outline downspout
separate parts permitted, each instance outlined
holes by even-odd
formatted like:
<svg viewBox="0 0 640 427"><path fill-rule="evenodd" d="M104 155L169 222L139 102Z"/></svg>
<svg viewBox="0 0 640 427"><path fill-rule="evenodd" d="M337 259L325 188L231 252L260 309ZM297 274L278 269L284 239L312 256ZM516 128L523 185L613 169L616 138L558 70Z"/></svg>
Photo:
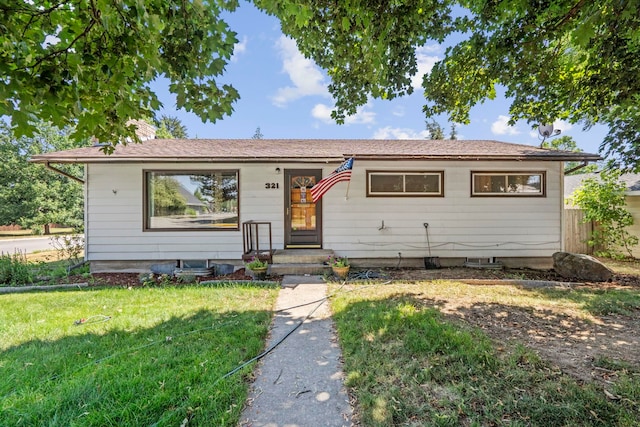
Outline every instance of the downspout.
<svg viewBox="0 0 640 427"><path fill-rule="evenodd" d="M62 170L51 166L49 162L45 162L45 167L54 172L64 176L80 183L84 185L85 181Z"/></svg>

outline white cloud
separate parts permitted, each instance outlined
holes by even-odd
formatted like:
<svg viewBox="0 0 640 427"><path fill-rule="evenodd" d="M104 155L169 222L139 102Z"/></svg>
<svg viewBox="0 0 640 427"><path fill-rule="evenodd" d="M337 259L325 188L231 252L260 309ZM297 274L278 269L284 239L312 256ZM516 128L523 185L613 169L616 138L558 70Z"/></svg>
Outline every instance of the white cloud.
<svg viewBox="0 0 640 427"><path fill-rule="evenodd" d="M430 45L416 48L417 72L411 79L411 84L414 89L420 89L422 86L422 78L426 73L430 72L436 62L440 60L439 56L429 55L440 51L440 45Z"/></svg>
<svg viewBox="0 0 640 427"><path fill-rule="evenodd" d="M316 66L313 61L306 58L299 52L295 43L292 39L288 38L282 35L277 42L276 46L283 61L283 70L289 77L293 85L279 88L276 93L272 98L273 104L280 107L283 107L290 102L305 96L319 95L322 96L329 96L325 79L319 67Z"/></svg>
<svg viewBox="0 0 640 427"><path fill-rule="evenodd" d="M332 123L331 114L332 109L325 104L317 104L312 108L311 114L314 118L326 123Z"/></svg>
<svg viewBox="0 0 640 427"><path fill-rule="evenodd" d="M375 123L375 119L376 113L370 110L372 106L370 103L358 108L356 114L345 118L345 125L356 124L371 124ZM331 124L335 123L331 116L332 107L325 104L316 104L311 111L311 115L315 118L327 124Z"/></svg>
<svg viewBox="0 0 640 427"><path fill-rule="evenodd" d="M499 135L516 135L521 132L514 126L510 126L508 123L510 118L507 116L499 115L497 120L491 124L491 129L492 133Z"/></svg>
<svg viewBox="0 0 640 427"><path fill-rule="evenodd" d="M563 120L555 120L553 124L555 130L556 129L560 129L562 133L563 133L572 129L573 125Z"/></svg>
<svg viewBox="0 0 640 427"><path fill-rule="evenodd" d="M392 114L393 115L397 117L403 117L405 114L405 110L403 106L397 106L393 109Z"/></svg>
<svg viewBox="0 0 640 427"><path fill-rule="evenodd" d="M408 128L394 128L389 126L376 130L373 136L373 139L426 139L430 136L427 130L416 131Z"/></svg>
<svg viewBox="0 0 640 427"><path fill-rule="evenodd" d="M234 45L234 49L233 54L231 58L231 62L237 62L240 55L244 54L246 52L248 40L247 36L244 36L241 41L240 41L235 44Z"/></svg>

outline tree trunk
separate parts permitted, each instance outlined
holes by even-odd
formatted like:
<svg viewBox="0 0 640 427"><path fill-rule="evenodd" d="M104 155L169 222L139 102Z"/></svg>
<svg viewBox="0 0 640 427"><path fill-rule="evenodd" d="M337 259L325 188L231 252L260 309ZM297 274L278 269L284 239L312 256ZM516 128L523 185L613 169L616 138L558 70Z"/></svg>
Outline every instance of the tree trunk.
<svg viewBox="0 0 640 427"><path fill-rule="evenodd" d="M48 223L44 225L44 235L50 235L51 233L50 228L50 224Z"/></svg>

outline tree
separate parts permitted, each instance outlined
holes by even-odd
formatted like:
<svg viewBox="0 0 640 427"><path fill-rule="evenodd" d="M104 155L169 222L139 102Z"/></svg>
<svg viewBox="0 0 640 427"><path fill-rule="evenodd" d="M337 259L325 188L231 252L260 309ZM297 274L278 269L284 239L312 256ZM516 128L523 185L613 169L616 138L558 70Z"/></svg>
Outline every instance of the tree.
<svg viewBox="0 0 640 427"><path fill-rule="evenodd" d="M556 150L578 152L582 152L583 150L579 148L573 138L567 135L554 138L545 139L541 145L541 148L544 148ZM572 175L596 172L598 169L598 165L594 164L590 164L580 169L567 173L566 172L578 167L582 163L573 161L575 162L565 162L564 170L567 175Z"/></svg>
<svg viewBox="0 0 640 427"><path fill-rule="evenodd" d="M450 138L448 139L453 140L457 140L457 128L455 123L452 123L451 125Z"/></svg>
<svg viewBox="0 0 640 427"><path fill-rule="evenodd" d="M511 0L411 0L396 2L293 0L253 0L260 9L279 18L282 31L296 40L299 51L325 69L330 77L329 91L335 100L334 119L341 123L371 98L390 99L412 93L411 80L418 70L416 48L443 41L453 34L459 42L449 47L444 56L423 79L426 117L447 113L450 122L468 123L470 108L496 96L497 86L503 86L510 101L511 122L521 119L534 123L549 123L558 118L589 127L598 122L609 126L610 132L601 145L601 152L614 158L622 168L640 169L640 42L640 3L635 1L603 0L597 2L581 0L533 1ZM219 16L236 10L238 0L187 1L173 0L83 0L55 3L47 1L11 2L5 0L0 6L0 115L10 115L19 135L32 131L31 118L37 116L60 126L77 122L76 136L94 136L114 144L125 136L133 137L133 129L124 125L128 119L145 116L160 108L157 97L148 84L162 74L171 80L170 90L177 94L177 107L193 111L204 120L215 121L230 113L239 95L233 87L218 82L233 51L236 35Z"/></svg>
<svg viewBox="0 0 640 427"><path fill-rule="evenodd" d="M332 117L342 122L346 114L354 114L369 98L390 99L412 92L410 77L417 72L416 48L438 42L455 33L460 41L447 49L444 57L422 78L426 103L424 110L428 118L445 112L451 122L468 123L470 109L486 100L495 98L497 86L503 86L510 101L511 122L521 119L534 123L547 123L560 119L589 126L599 122L608 125L611 130L601 145L601 151L616 158L619 165L626 168L640 168L640 81L637 77L640 69L640 3L614 0L590 1L579 0L535 1L508 0L496 1L478 0L448 1L416 0L404 2L373 2L358 1L329 3L312 0L255 0L259 7L280 18L283 31L295 39L301 52L327 70L332 81L328 89L337 102Z"/></svg>
<svg viewBox="0 0 640 427"><path fill-rule="evenodd" d="M444 131L441 125L434 120L430 120L426 121L426 126L427 130L429 133L429 139L432 140L443 140L444 138Z"/></svg>
<svg viewBox="0 0 640 427"><path fill-rule="evenodd" d="M158 129L156 132L156 138L165 139L184 139L188 138L187 128L185 127L177 117L162 115L158 123Z"/></svg>
<svg viewBox="0 0 640 427"><path fill-rule="evenodd" d="M261 131L260 127L257 127L255 132L253 136L252 135L252 139L263 139L263 135L264 136L261 132Z"/></svg>
<svg viewBox="0 0 640 427"><path fill-rule="evenodd" d="M109 144L104 150L109 151L127 136L136 140L134 126L125 124L128 120L148 116L160 108L160 102L148 84L162 75L170 81L170 91L176 95L176 107L192 111L203 120L215 121L232 112L232 105L239 97L234 87L217 82L233 52L236 35L220 17L221 13L236 10L238 1L124 0L80 0L72 2L51 2L47 0L28 1L0 1L0 116L10 116L17 137L34 134L37 124L31 120L35 117L51 122L60 128L74 124L74 137L79 140L93 136Z"/></svg>
<svg viewBox="0 0 640 427"><path fill-rule="evenodd" d="M597 226L588 240L588 244L600 248L595 254L614 258L623 258L621 251L625 251L632 258L632 248L638 244L638 238L627 231L627 227L633 225L633 218L631 214L626 208L625 194L626 188L625 184L619 181L621 170L610 169L600 173L600 179L588 178L584 180L582 186L577 189L572 196L573 203L581 208L585 214L585 222L592 221L596 222Z"/></svg>
<svg viewBox="0 0 640 427"><path fill-rule="evenodd" d="M441 140L445 139L444 128L438 123L434 119L426 121L426 127L429 134L429 140ZM451 130L449 138L451 140L457 140L457 134L456 127L455 123L451 123Z"/></svg>
<svg viewBox="0 0 640 427"><path fill-rule="evenodd" d="M83 186L77 182L46 169L40 165L32 164L27 161L33 155L50 151L73 148L78 145L70 137L71 129L59 130L46 123L39 123L37 133L31 137L16 138L6 124L0 120L0 155L2 159L0 163L0 224L16 224L49 234L49 224L57 223L78 228L83 226ZM82 177L83 166L77 165L64 165L65 172L78 177Z"/></svg>

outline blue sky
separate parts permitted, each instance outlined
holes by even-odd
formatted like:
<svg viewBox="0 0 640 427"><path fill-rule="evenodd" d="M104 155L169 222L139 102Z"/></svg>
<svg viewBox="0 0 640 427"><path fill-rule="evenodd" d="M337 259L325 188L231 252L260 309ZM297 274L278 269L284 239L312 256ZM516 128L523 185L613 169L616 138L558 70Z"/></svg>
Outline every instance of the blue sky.
<svg viewBox="0 0 640 427"><path fill-rule="evenodd" d="M428 135L422 110L424 100L420 84L422 74L430 68L434 62L443 57L445 48L436 44L427 46L418 50L419 72L414 78L415 91L412 95L390 101L372 100L342 125L335 124L329 117L334 104L327 90L329 80L325 72L300 54L294 42L282 35L278 20L259 11L249 2L241 2L240 8L226 19L239 40L232 59L219 83L232 84L240 93L240 100L234 104L234 113L215 123L204 123L193 114L176 110L175 99L168 91L168 83L164 80L156 81L153 86L164 106L160 114L178 117L187 128L190 138L251 138L259 126L264 138L379 139L425 139ZM512 127L508 126L508 102L500 96L495 100L486 102L471 111L471 124L457 126L458 139L488 139L533 145L540 145L539 134L523 121ZM565 135L571 136L582 150L597 154L599 145L606 134L606 128L598 126L586 132L578 125L557 121L553 125ZM450 127L445 117L436 117L448 135Z"/></svg>

